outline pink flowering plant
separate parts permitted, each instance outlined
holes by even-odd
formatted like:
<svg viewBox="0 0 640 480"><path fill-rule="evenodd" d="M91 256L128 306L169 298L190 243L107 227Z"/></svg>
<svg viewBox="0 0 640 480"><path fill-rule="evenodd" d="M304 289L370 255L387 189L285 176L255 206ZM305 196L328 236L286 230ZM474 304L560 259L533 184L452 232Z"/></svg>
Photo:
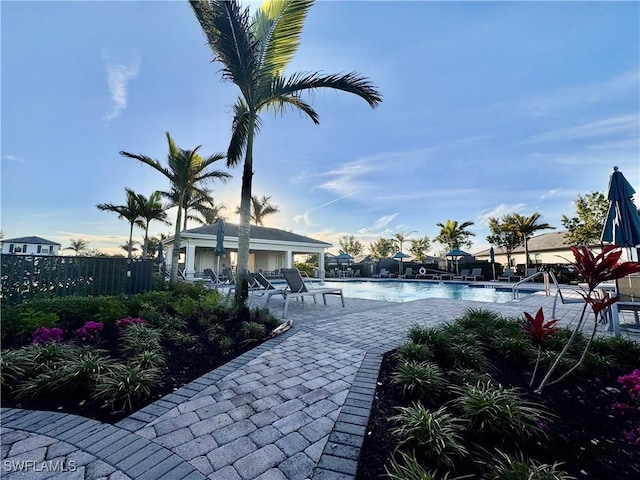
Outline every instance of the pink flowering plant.
<svg viewBox="0 0 640 480"><path fill-rule="evenodd" d="M83 343L95 343L98 341L100 332L104 331L104 326L102 322L88 321L80 328L75 330L74 333L79 341Z"/></svg>
<svg viewBox="0 0 640 480"><path fill-rule="evenodd" d="M59 328L55 327L50 328L43 326L33 331L32 335L33 343L36 344L43 344L53 342L58 342L62 341L63 334L63 330Z"/></svg>
<svg viewBox="0 0 640 480"><path fill-rule="evenodd" d="M588 288L582 290L581 294L586 301L580 317L568 341L547 372L536 391L538 393L542 392L546 385L557 383L570 374L582 364L588 352L597 331L597 327L603 311L619 300L619 297L601 298L597 293L597 287L604 282L619 279L633 273L640 272L640 262L620 262L623 249L611 245L603 246L602 253L596 254L587 247L570 247L576 261L571 263L587 284ZM578 335L582 331L586 321L587 307L591 307L594 317L594 325L590 336L579 359L568 371L558 378L551 382L551 378Z"/></svg>
<svg viewBox="0 0 640 480"><path fill-rule="evenodd" d="M623 389L627 391L633 400L640 402L640 370L635 369L632 373L618 377L617 381L622 385Z"/></svg>
<svg viewBox="0 0 640 480"><path fill-rule="evenodd" d="M143 319L139 317L134 318L128 317L123 317L123 318L116 320L116 326L119 327L127 327L131 325L138 324L143 324L148 323Z"/></svg>

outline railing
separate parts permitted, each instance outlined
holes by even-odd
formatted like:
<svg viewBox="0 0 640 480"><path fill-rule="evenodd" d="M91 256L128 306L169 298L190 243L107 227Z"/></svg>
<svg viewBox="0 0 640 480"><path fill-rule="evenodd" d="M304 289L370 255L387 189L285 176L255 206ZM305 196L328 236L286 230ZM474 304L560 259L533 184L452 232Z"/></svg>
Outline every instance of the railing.
<svg viewBox="0 0 640 480"><path fill-rule="evenodd" d="M520 285L526 282L531 281L537 278L541 277L543 278L545 294L546 296L550 296L550 290L549 273L547 272L541 271L533 274L525 278L518 282L513 285L512 290L513 299L519 299L519 289ZM558 290L560 290L554 275L553 279L554 283Z"/></svg>

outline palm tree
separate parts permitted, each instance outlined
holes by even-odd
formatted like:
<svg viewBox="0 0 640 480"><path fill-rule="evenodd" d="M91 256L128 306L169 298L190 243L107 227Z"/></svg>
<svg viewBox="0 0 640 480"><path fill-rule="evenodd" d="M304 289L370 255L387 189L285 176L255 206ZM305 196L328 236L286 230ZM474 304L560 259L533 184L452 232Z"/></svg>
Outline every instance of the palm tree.
<svg viewBox="0 0 640 480"><path fill-rule="evenodd" d="M410 231L412 232L405 233L402 231L393 235L394 239L398 242L399 246L399 252L402 252L403 248L403 243L409 240L409 236L411 233L415 233L415 231Z"/></svg>
<svg viewBox="0 0 640 480"><path fill-rule="evenodd" d="M475 223L467 221L459 225L457 221L447 220L445 224L437 223L436 225L441 228L439 235L434 240L446 246L450 251L458 249L471 246L470 236L475 236L475 234L466 230L470 226Z"/></svg>
<svg viewBox="0 0 640 480"><path fill-rule="evenodd" d="M207 170L212 164L224 158L223 154L216 154L203 158L198 154L199 146L192 150L184 150L177 147L169 132L166 133L169 149L166 168L157 160L143 155L139 155L121 151L121 155L137 160L153 168L165 176L171 183L172 187L178 192L177 213L172 254L170 277L170 285L177 283L177 278L181 236L182 214L185 196L189 192L193 191L204 194L201 184L216 179L225 181L231 176L225 172Z"/></svg>
<svg viewBox="0 0 640 480"><path fill-rule="evenodd" d="M277 206L270 204L271 196L263 196L261 199L257 196L251 196L251 209L250 216L255 225L263 226L263 220L265 216L271 215L279 212L279 208ZM241 210L238 206L235 213L240 214Z"/></svg>
<svg viewBox="0 0 640 480"><path fill-rule="evenodd" d="M532 234L539 230L548 229L555 229L555 227L551 226L547 223L538 223L538 221L541 217L541 214L537 212L528 217L523 216L515 213L509 218L508 222L505 226L506 229L516 232L521 236L525 249L525 274L529 264L528 241Z"/></svg>
<svg viewBox="0 0 640 480"><path fill-rule="evenodd" d="M65 250L72 250L76 252L76 256L77 256L82 252L86 251L88 247L88 242L81 238L77 238L79 239L72 239L71 238L69 247L66 247Z"/></svg>
<svg viewBox="0 0 640 480"><path fill-rule="evenodd" d="M159 221L167 225L172 225L167 219L167 214L161 202L161 193L155 190L148 199L144 195L138 194L137 197L139 212L142 224L141 225L145 232L144 237L142 257L147 259L149 238L148 236L149 226L151 221Z"/></svg>
<svg viewBox="0 0 640 480"><path fill-rule="evenodd" d="M201 225L205 225L215 223L216 219L220 217L220 212L227 207L222 204L216 204L209 188L203 188L199 191L189 191L185 194L183 208L183 230L187 230L187 221L195 221ZM179 196L179 192L173 187L170 192L161 192L161 195L168 199L171 203L169 208L177 206ZM202 217L188 213L190 210L195 210Z"/></svg>
<svg viewBox="0 0 640 480"><path fill-rule="evenodd" d="M128 258L132 259L132 252L131 248L133 244L133 229L134 225L142 226L142 222L140 218L139 203L138 205L137 194L131 189L125 188L127 200L126 201L126 205L117 205L106 203L97 205L97 209L104 211L110 211L118 214L118 219L126 219L130 225L130 229L128 245Z"/></svg>
<svg viewBox="0 0 640 480"><path fill-rule="evenodd" d="M132 252L138 251L138 247L135 245L139 244L139 242L132 240L131 240L120 246L120 248L128 252L129 256L129 258L131 258Z"/></svg>
<svg viewBox="0 0 640 480"><path fill-rule="evenodd" d="M314 123L319 124L318 114L300 97L303 92L313 92L321 88L330 88L355 94L361 97L373 108L381 102L381 96L376 88L366 78L354 73L323 75L319 73L295 73L290 76L282 75L298 47L305 18L314 1L287 0L276 2L265 2L250 19L248 8L241 9L237 0L190 0L191 6L213 52L213 58L222 64L222 79L232 81L241 90L235 104L231 139L227 154L227 166L236 166L244 155L239 224L238 231L239 241L237 270L243 276L248 270L253 167L253 148L254 138L261 124L260 112L271 109L278 113L290 108L305 113Z"/></svg>

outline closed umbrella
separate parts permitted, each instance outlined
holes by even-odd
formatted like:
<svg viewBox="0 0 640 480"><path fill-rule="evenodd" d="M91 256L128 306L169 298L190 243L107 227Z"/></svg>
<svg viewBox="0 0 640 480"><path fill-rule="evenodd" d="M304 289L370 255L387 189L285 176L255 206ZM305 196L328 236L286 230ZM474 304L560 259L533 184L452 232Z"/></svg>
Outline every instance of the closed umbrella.
<svg viewBox="0 0 640 480"><path fill-rule="evenodd" d="M218 219L217 225L215 254L217 257L217 274L219 278L220 272L220 259L225 253L224 243L225 227L224 221L222 219Z"/></svg>
<svg viewBox="0 0 640 480"><path fill-rule="evenodd" d="M157 247L157 262L159 266L159 271L163 273L164 267L164 261L165 263L163 248L163 243L159 240Z"/></svg>
<svg viewBox="0 0 640 480"><path fill-rule="evenodd" d="M640 219L637 208L633 202L632 198L635 192L633 188L616 165L610 177L608 192L607 196L610 203L601 238L602 242L608 242L618 246L630 249L640 244Z"/></svg>
<svg viewBox="0 0 640 480"><path fill-rule="evenodd" d="M493 246L490 249L490 261L492 268L493 279L494 281L496 276L495 273L495 252Z"/></svg>

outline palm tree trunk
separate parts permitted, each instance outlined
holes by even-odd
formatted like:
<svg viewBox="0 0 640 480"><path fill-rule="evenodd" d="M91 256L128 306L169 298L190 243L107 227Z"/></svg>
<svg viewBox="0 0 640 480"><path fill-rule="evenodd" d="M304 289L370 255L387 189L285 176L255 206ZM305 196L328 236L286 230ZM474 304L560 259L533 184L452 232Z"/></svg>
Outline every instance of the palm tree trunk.
<svg viewBox="0 0 640 480"><path fill-rule="evenodd" d="M170 275L169 282L170 285L175 285L177 282L177 278L179 258L180 253L181 233L182 207L183 195L182 193L179 200L174 238L172 254Z"/></svg>
<svg viewBox="0 0 640 480"><path fill-rule="evenodd" d="M134 223L132 221L130 224L130 233L128 247L128 259L131 260L132 258L132 247L133 247L132 243L132 239Z"/></svg>
<svg viewBox="0 0 640 480"><path fill-rule="evenodd" d="M253 170L252 167L252 154L255 125L255 118L253 114L249 122L246 152L243 172L241 192L240 217L238 232L239 241L238 246L238 254L237 273L240 275L246 274L248 270L250 234L252 183Z"/></svg>
<svg viewBox="0 0 640 480"><path fill-rule="evenodd" d="M525 253L525 276L527 275L528 265L529 256L528 245L528 239L526 235L524 239Z"/></svg>
<svg viewBox="0 0 640 480"><path fill-rule="evenodd" d="M142 256L144 259L148 258L148 226L149 222L147 222L147 227L146 225L144 240Z"/></svg>

